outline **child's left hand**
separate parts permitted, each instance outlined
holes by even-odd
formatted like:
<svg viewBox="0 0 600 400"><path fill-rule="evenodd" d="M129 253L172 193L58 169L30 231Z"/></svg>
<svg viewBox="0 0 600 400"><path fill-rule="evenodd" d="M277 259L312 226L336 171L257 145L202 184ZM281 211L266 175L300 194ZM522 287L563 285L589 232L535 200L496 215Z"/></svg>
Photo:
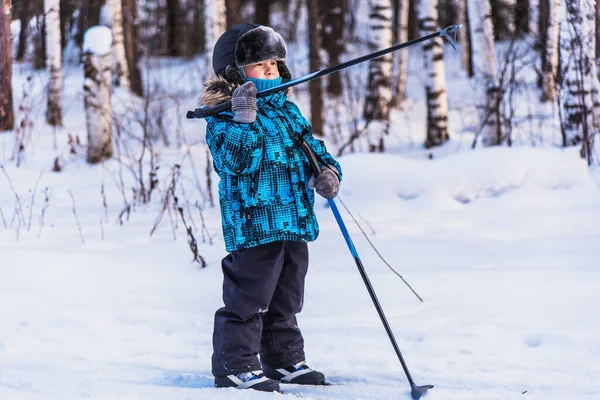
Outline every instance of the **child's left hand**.
<svg viewBox="0 0 600 400"><path fill-rule="evenodd" d="M339 186L340 182L337 174L334 172L333 167L323 166L319 175L315 177L316 176L312 175L308 183L309 188L314 189L321 196L327 199L331 199L336 197L339 191Z"/></svg>

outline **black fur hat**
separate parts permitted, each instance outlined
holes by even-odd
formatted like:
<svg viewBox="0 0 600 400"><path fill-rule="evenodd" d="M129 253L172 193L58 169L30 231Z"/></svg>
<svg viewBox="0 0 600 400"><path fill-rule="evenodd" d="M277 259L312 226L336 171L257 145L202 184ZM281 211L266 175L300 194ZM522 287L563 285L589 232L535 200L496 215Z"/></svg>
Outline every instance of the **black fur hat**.
<svg viewBox="0 0 600 400"><path fill-rule="evenodd" d="M236 63L239 67L267 60L285 61L287 53L286 45L284 39L270 27L264 26L260 26L244 33L238 40L236 45L235 54Z"/></svg>
<svg viewBox="0 0 600 400"><path fill-rule="evenodd" d="M291 74L285 63L287 51L284 39L270 27L253 24L240 24L229 29L223 33L216 43L213 52L213 68L216 74L223 76L230 81L237 84L242 84L245 80L241 75L238 68L247 65L266 60L273 59L277 61L278 69L284 82L291 80Z"/></svg>

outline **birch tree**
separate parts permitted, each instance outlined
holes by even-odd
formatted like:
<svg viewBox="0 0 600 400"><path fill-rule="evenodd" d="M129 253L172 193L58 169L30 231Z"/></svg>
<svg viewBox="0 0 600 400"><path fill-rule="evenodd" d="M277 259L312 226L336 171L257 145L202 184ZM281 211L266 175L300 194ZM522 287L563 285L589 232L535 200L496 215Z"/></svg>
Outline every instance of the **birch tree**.
<svg viewBox="0 0 600 400"><path fill-rule="evenodd" d="M85 77L84 84L84 104L86 119L88 142L87 159L89 163L97 163L111 157L113 153L111 129L111 76L112 58L111 54L112 36L110 29L104 26L91 27L84 35L83 52L83 60Z"/></svg>
<svg viewBox="0 0 600 400"><path fill-rule="evenodd" d="M105 6L107 20L102 22L107 26L111 28L112 36L112 44L113 70L112 77L114 85L129 89L130 88L129 77L123 30L123 19L122 0L108 0Z"/></svg>
<svg viewBox="0 0 600 400"><path fill-rule="evenodd" d="M563 119L562 123L563 135L563 146L582 144L581 155L591 163L592 155L591 151L594 135L598 128L597 104L598 100L598 84L594 57L593 56L591 38L595 38L594 4L590 4L588 0L564 0L561 5L560 49L564 67L562 99Z"/></svg>
<svg viewBox="0 0 600 400"><path fill-rule="evenodd" d="M545 49L541 50L545 52L544 62L542 64L542 92L541 101L551 101L555 99L556 93L556 85L555 80L558 74L559 62L559 47L560 25L560 4L561 0L549 0L548 5L548 21L545 39Z"/></svg>
<svg viewBox="0 0 600 400"><path fill-rule="evenodd" d="M528 0L528 8L529 12L528 21L528 29L529 33L534 35L538 35L539 31L538 26L539 28L539 18L540 0ZM549 0L552 1L554 0Z"/></svg>
<svg viewBox="0 0 600 400"><path fill-rule="evenodd" d="M11 83L12 65L12 45L10 28L12 11L11 0L0 0L0 132L7 130L12 130L14 127L14 121L13 104Z"/></svg>
<svg viewBox="0 0 600 400"><path fill-rule="evenodd" d="M62 125L62 108L61 103L62 81L62 52L60 22L60 7L59 0L44 0L44 11L46 30L47 68L48 72L47 101L47 108L46 117L47 123L53 126L58 126Z"/></svg>
<svg viewBox="0 0 600 400"><path fill-rule="evenodd" d="M368 85L363 114L367 124L366 128L369 142L369 152L381 152L385 151L384 138L389 133L390 119L390 107L392 95L392 77L393 59L390 53L369 61ZM392 7L391 0L369 0L369 23L368 42L371 52L392 46Z"/></svg>
<svg viewBox="0 0 600 400"><path fill-rule="evenodd" d="M225 0L204 0L206 33L205 35L206 41L206 48L210 49L209 54L211 54L214 45L220 36L226 29L226 9Z"/></svg>
<svg viewBox="0 0 600 400"><path fill-rule="evenodd" d="M497 67L495 55L493 29L491 15L491 9L489 0L467 0L468 15L470 24L470 30L474 76L477 86L477 97L478 107L481 111L479 132L484 146L498 145L504 140L504 131L502 123L502 101L499 91L497 76Z"/></svg>
<svg viewBox="0 0 600 400"><path fill-rule="evenodd" d="M406 94L406 86L408 66L408 49L401 49L393 53L393 82L392 105L396 108L401 108ZM403 43L408 41L408 31L409 9L410 0L394 0L394 25L396 26L395 33L397 43Z"/></svg>
<svg viewBox="0 0 600 400"><path fill-rule="evenodd" d="M448 132L448 102L446 88L443 41L441 37L438 37L425 42L422 47L423 51L424 67L426 75L425 84L427 107L427 138L424 147L429 148L441 145L449 139ZM438 4L437 0L421 0L419 6L419 13L420 31L422 37L440 31L439 20Z"/></svg>

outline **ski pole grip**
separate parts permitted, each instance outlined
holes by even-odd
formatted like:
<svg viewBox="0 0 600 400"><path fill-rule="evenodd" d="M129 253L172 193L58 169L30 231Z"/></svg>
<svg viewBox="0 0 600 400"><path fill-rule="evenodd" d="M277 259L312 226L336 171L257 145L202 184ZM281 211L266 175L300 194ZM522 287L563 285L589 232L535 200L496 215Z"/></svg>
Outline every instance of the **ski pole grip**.
<svg viewBox="0 0 600 400"><path fill-rule="evenodd" d="M222 103L212 107L206 107L198 108L193 111L188 111L186 115L186 119L201 119L206 117L210 115L216 114L231 108L231 99Z"/></svg>
<svg viewBox="0 0 600 400"><path fill-rule="evenodd" d="M316 155L312 149L305 140L301 138L299 144L302 149L307 157L315 175L316 176L318 176L321 172L321 170Z"/></svg>

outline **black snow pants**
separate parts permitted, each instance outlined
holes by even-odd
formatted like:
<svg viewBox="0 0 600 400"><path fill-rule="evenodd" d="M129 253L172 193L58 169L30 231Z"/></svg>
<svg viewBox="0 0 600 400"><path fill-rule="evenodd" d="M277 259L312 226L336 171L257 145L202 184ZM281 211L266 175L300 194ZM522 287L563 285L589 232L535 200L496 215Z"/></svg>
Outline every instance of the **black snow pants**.
<svg viewBox="0 0 600 400"><path fill-rule="evenodd" d="M305 359L303 338L297 325L296 314L302 310L305 280L308 264L308 246L305 242L280 241L232 252L222 260L222 268L224 276L223 290L224 307L216 311L214 323L212 369L213 375L220 376L261 369L261 362L273 368L279 368L293 364Z"/></svg>

